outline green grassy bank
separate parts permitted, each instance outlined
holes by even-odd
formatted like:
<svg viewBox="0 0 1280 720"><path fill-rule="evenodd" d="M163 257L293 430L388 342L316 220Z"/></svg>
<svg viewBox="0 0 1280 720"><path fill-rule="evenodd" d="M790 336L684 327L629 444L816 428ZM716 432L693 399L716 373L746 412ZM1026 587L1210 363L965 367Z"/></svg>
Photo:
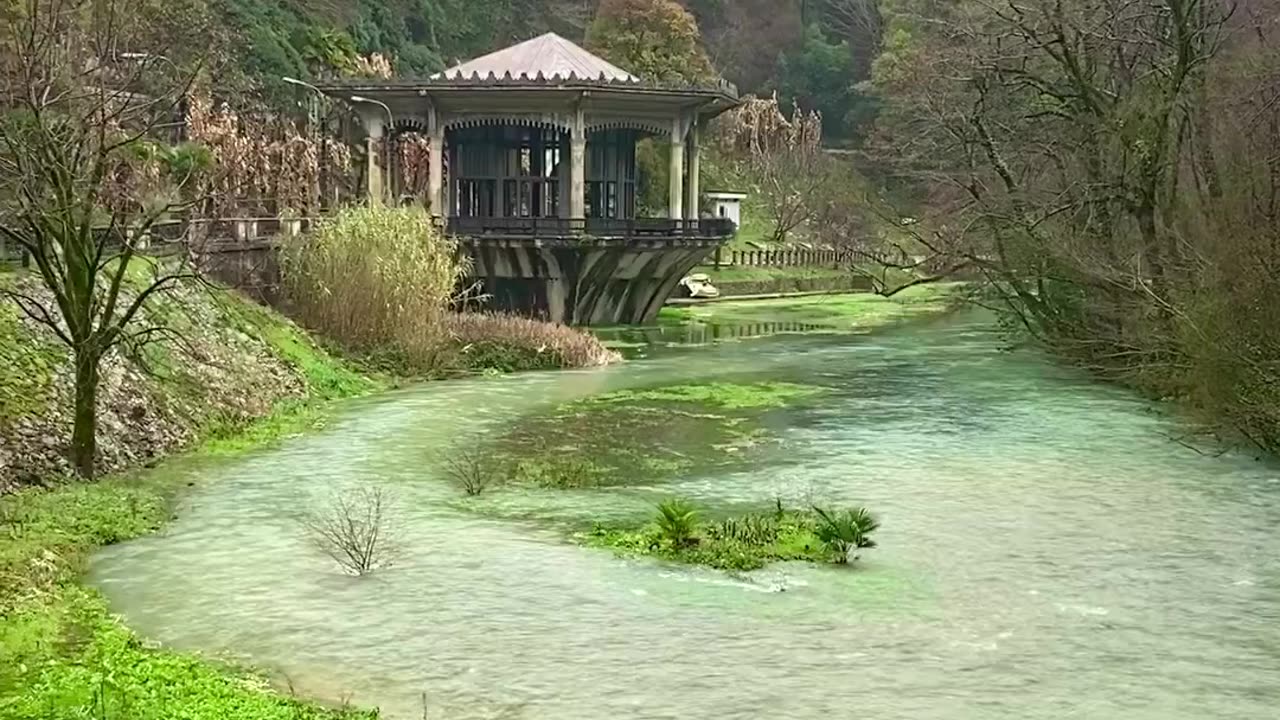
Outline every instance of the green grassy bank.
<svg viewBox="0 0 1280 720"><path fill-rule="evenodd" d="M186 487L170 473L143 470L178 452L206 456L242 453L323 424L333 401L377 392L399 383L474 373L484 374L605 364L618 358L591 335L573 329L501 315L443 315L440 335L451 344L440 353L447 361L422 374L390 352L339 353L283 316L232 291L190 281L151 298L139 323L164 328L166 341L126 347L104 360L99 395L99 468L105 478L91 484L72 480L65 458L73 388L69 354L48 329L29 320L12 304L0 301L0 720L93 718L99 720L346 718L374 717L369 711L330 708L278 694L264 678L208 659L146 646L112 615L101 595L80 583L94 549L155 532L169 519L174 500ZM45 292L31 276L16 271L0 273L0 281L37 297Z"/></svg>
<svg viewBox="0 0 1280 720"><path fill-rule="evenodd" d="M713 284L724 297L809 292L851 292L868 291L871 287L870 281L844 268L818 267L791 267L779 268L740 266L715 267L711 265L697 267L694 272L707 274Z"/></svg>
<svg viewBox="0 0 1280 720"><path fill-rule="evenodd" d="M377 717L375 712L323 706L284 695L255 673L214 660L148 646L112 615L102 595L80 583L94 549L155 532L169 519L173 500L186 485L172 473L137 471L118 472L92 484L51 477L0 497L0 718L7 720L172 720L299 720ZM276 380L256 386L270 404L242 407L222 401L227 394L252 390L242 383L229 381L216 389L198 379L164 347L149 348L153 363L169 365L140 377L132 367L115 368L125 388L112 391L144 397L152 420L176 428L156 454L183 444L197 454L232 454L263 446L321 423L331 401L376 391L389 384L328 353L292 323L233 294L218 292L163 302L156 311L190 315L183 323L204 317L218 325L192 343L232 342L235 372L270 373ZM5 371L26 381L22 403L5 403L3 422L9 439L23 439L13 428L40 422L61 398L54 384L61 349L23 335L30 332L8 315L1 322L0 352L21 362L8 365Z"/></svg>
<svg viewBox="0 0 1280 720"><path fill-rule="evenodd" d="M901 320L916 319L948 312L956 303L964 284L957 283L938 283L913 287L888 299L872 293L845 293L786 298L750 300L730 300L704 304L666 307L659 313L662 323L708 323L749 325L753 324L792 323L840 331L862 331L884 326Z"/></svg>
<svg viewBox="0 0 1280 720"><path fill-rule="evenodd" d="M0 718L7 720L115 719L142 720L287 720L374 718L376 712L323 706L281 694L256 673L209 659L146 645L110 613L103 596L80 583L91 553L98 547L139 537L158 530L170 517L172 500L186 486L171 473L131 472L90 483L70 482L47 488L29 488L0 498ZM256 448L317 424L333 394L285 403L275 413L236 432L222 431L215 434L196 453L228 454ZM339 370L317 354L312 370L325 373Z"/></svg>

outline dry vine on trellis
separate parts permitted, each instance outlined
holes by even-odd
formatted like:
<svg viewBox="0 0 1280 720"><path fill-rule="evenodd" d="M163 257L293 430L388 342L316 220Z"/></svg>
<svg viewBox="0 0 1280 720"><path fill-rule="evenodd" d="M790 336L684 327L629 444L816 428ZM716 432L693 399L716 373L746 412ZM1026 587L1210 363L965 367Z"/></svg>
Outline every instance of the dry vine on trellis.
<svg viewBox="0 0 1280 720"><path fill-rule="evenodd" d="M187 124L190 139L208 148L222 171L211 182L204 195L210 199L204 210L210 216L233 216L247 213L310 214L319 210L320 174L327 172L334 176L341 176L351 171L351 154L345 143L329 140L327 150L327 168L321 168L320 140L305 136L294 122L277 117L244 118L224 103L216 109L208 96L195 96L188 103Z"/></svg>

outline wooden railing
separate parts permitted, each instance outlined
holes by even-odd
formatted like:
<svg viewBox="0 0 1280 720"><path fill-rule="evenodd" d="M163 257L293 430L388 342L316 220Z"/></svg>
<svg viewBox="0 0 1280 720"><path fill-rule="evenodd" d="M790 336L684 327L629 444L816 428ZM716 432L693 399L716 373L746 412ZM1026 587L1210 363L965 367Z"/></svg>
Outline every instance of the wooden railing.
<svg viewBox="0 0 1280 720"><path fill-rule="evenodd" d="M138 251L154 255L160 255L192 251L196 253L270 242L277 238L295 236L307 230L313 222L312 218L284 219L269 217L246 217L240 218L196 219L175 219L154 223L142 238L133 238L132 231L124 228L100 228L94 230L96 242L106 241L104 246L110 249L124 246L127 239ZM0 237L0 264L26 264L25 253L21 247Z"/></svg>
<svg viewBox="0 0 1280 720"><path fill-rule="evenodd" d="M582 220L558 218L476 218L455 217L448 219L447 230L450 234L471 238L532 238L536 239L567 238L587 236L606 239L645 240L678 239L725 239L733 235L736 227L731 220L721 219L685 220L655 219L636 219L622 220L593 218Z"/></svg>
<svg viewBox="0 0 1280 720"><path fill-rule="evenodd" d="M737 228L731 220L717 218L696 220L641 219L623 220L601 219L574 220L555 218L450 218L446 226L449 233L476 239L550 239L588 237L616 240L725 240L732 236ZM155 223L136 246L142 250L160 252L166 249L181 252L184 246L197 252L263 242L276 238L295 236L309 229L314 218L284 219L269 217L245 217L208 219L178 219ZM0 242L0 263L22 262L23 251L12 243ZM121 246L127 237L123 228L109 231L121 235L108 241L109 246ZM758 257L744 264L764 264Z"/></svg>
<svg viewBox="0 0 1280 720"><path fill-rule="evenodd" d="M722 260L727 260L732 266L761 267L801 267L836 266L846 261L850 255L846 251L794 249L788 250L731 251L726 258L722 256Z"/></svg>

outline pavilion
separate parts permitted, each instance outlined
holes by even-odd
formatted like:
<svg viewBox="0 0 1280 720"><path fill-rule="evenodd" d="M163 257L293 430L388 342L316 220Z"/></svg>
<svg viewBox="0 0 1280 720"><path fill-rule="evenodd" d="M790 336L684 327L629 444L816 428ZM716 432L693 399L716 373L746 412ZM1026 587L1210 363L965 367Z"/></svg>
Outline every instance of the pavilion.
<svg viewBox="0 0 1280 720"><path fill-rule="evenodd" d="M647 83L555 34L547 34L456 66L423 80L351 81L321 85L323 93L353 104L369 143L365 185L371 202L423 202L449 232L463 240L473 256L474 272L496 307L575 324L639 323L651 321L681 278L735 232L732 221L701 217L699 140L706 122L737 104L737 90L727 82L705 87L670 87ZM636 143L647 136L670 140L670 179L665 217L645 218L638 216ZM429 169L425 197L404 197L399 190L405 185L384 160L392 155L374 150L406 132L429 138Z"/></svg>

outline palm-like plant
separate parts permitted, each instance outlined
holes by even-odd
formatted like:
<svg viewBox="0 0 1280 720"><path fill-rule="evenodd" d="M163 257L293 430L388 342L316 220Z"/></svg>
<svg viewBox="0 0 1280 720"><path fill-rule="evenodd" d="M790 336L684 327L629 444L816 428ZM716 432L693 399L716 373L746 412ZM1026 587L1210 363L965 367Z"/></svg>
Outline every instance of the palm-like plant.
<svg viewBox="0 0 1280 720"><path fill-rule="evenodd" d="M698 512L689 502L679 498L674 498L663 502L657 506L658 512L656 523L662 538L676 547L682 547L691 544L698 522Z"/></svg>
<svg viewBox="0 0 1280 720"><path fill-rule="evenodd" d="M830 513L818 507L813 508L819 520L815 533L820 541L835 554L836 562L840 564L847 564L853 551L866 548L874 548L877 544L868 536L879 528L880 522L865 508L859 508L841 513Z"/></svg>

